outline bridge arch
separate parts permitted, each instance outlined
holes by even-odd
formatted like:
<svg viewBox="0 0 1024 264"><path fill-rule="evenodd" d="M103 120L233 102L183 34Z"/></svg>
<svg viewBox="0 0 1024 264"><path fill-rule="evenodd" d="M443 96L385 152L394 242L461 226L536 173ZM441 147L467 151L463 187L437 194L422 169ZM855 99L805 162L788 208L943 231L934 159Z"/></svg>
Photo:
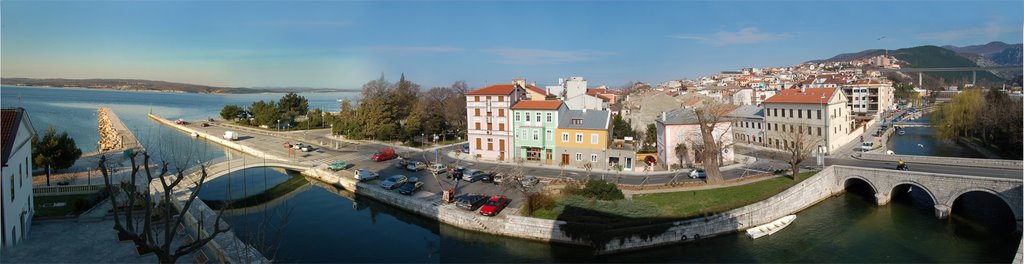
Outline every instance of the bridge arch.
<svg viewBox="0 0 1024 264"><path fill-rule="evenodd" d="M901 181L892 185L890 191L890 195L896 194L897 189L902 186L911 185L909 186L917 187L925 192L931 200L933 205L940 205L939 200L934 193L923 185L917 182L911 181Z"/></svg>
<svg viewBox="0 0 1024 264"><path fill-rule="evenodd" d="M1023 210L1021 204L1016 204L1005 195L992 189L973 187L955 191L943 205L947 206L950 210L954 207L954 202L962 196L968 193L975 192L980 192L987 193L999 198L1012 212L1016 221L1020 223L1024 217L1022 211ZM1022 190L1019 188L1009 190L1009 192L1015 192L1019 193Z"/></svg>
<svg viewBox="0 0 1024 264"><path fill-rule="evenodd" d="M856 175L852 175L846 177L842 179L841 183L843 188L849 187L851 183L856 181L851 181L854 180L858 180L864 183L870 187L872 192L876 194L880 193L880 189L876 187L876 185L871 181L864 177Z"/></svg>

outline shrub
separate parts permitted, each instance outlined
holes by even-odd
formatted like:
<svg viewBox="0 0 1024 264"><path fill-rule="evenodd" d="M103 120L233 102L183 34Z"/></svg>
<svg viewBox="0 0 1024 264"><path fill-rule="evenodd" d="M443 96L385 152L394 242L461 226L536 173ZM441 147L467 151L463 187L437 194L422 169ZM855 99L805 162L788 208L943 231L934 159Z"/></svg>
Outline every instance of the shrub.
<svg viewBox="0 0 1024 264"><path fill-rule="evenodd" d="M611 201L612 200L620 200L625 198L621 190L614 184L601 180L588 180L583 188L576 191L573 194L595 199Z"/></svg>
<svg viewBox="0 0 1024 264"><path fill-rule="evenodd" d="M556 200L552 196L544 194L531 194L529 200L534 210L540 209L549 210L553 209L556 205Z"/></svg>

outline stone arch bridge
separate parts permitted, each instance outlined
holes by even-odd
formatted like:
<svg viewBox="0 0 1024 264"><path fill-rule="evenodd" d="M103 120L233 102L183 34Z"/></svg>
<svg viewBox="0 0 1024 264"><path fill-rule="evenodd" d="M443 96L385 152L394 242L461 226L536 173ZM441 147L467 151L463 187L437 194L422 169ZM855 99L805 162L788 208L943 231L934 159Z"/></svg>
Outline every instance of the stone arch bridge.
<svg viewBox="0 0 1024 264"><path fill-rule="evenodd" d="M1024 181L1017 175L1006 175L1006 177L983 177L959 175L864 168L844 166L834 166L836 185L837 191L844 188L853 181L864 181L874 191L877 204L882 205L889 203L895 189L910 186L914 186L924 190L932 200L936 217L940 219L947 218L956 200L964 194L972 192L982 192L992 194L1004 201L1014 215L1018 230L1022 229L1022 207L1024 207L1024 188Z"/></svg>

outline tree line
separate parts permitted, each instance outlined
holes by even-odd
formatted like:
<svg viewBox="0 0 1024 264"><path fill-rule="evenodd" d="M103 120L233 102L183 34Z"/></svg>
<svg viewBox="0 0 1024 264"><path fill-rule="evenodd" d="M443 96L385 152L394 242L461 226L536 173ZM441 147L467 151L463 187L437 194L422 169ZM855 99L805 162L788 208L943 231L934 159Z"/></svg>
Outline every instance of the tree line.
<svg viewBox="0 0 1024 264"><path fill-rule="evenodd" d="M356 103L345 99L341 103L340 119L335 120L332 132L336 135L342 135L351 139L398 140L407 142L421 140L430 141L433 135L443 138L464 137L466 126L466 102L463 94L468 91L468 85L463 81L458 81L447 87L435 87L423 92L420 85L406 79L403 73L398 82L391 83L382 75L378 79L367 82L362 88L362 99Z"/></svg>
<svg viewBox="0 0 1024 264"><path fill-rule="evenodd" d="M1020 159L1022 154L1022 125L1024 106L1020 100L1015 100L1004 92L994 89L987 91L980 89L969 89L954 96L950 102L938 105L936 110L932 114L930 121L937 129L939 136L944 139L956 141L976 139L991 148L997 150L1004 156Z"/></svg>
<svg viewBox="0 0 1024 264"><path fill-rule="evenodd" d="M320 128L332 123L336 117L333 115L327 114L319 109L314 109L310 110L308 100L304 97L290 91L277 101L272 100L268 101L256 101L247 107L235 105L227 105L223 107L220 113L221 118L230 121L237 121L238 124L255 126L280 128L303 127ZM296 121L297 117L305 116L309 117L299 125Z"/></svg>

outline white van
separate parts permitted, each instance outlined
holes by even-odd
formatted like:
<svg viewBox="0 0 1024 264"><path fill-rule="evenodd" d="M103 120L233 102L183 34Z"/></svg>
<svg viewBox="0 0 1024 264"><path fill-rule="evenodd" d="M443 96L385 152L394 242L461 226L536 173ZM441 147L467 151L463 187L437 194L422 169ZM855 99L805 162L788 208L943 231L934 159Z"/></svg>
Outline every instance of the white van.
<svg viewBox="0 0 1024 264"><path fill-rule="evenodd" d="M863 152L866 152L871 150L874 149L873 144L873 142L862 142L862 146L860 146L860 150Z"/></svg>
<svg viewBox="0 0 1024 264"><path fill-rule="evenodd" d="M223 136L225 139L232 140L232 141L237 140L238 134L232 131L225 131L224 135Z"/></svg>

